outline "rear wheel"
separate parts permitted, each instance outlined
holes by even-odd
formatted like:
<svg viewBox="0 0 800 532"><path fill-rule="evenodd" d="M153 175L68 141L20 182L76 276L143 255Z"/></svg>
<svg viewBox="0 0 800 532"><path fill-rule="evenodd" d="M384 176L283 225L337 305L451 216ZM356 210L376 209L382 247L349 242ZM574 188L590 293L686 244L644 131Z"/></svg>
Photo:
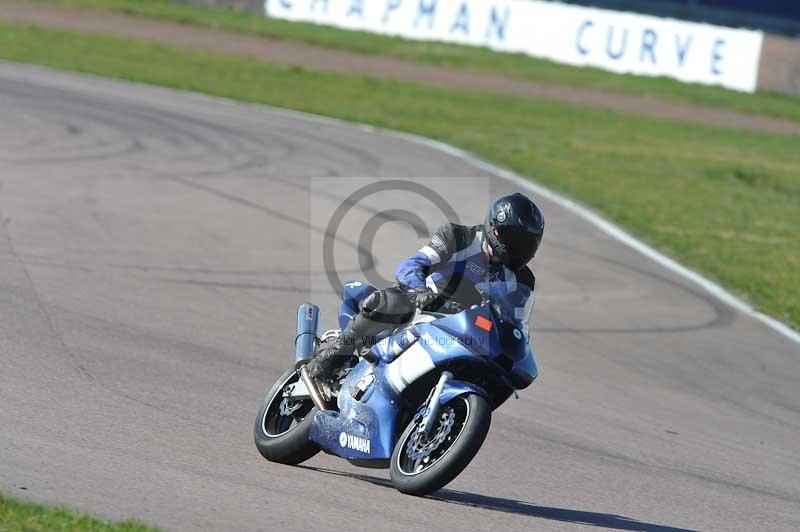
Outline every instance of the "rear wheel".
<svg viewBox="0 0 800 532"><path fill-rule="evenodd" d="M401 492L414 495L426 495L439 489L454 479L470 462L478 452L488 432L491 421L491 407L484 397L474 394L467 394L453 398L441 407L438 421L428 436L421 429L421 415L417 415L408 425L395 446L390 463L390 472L393 485Z"/></svg>
<svg viewBox="0 0 800 532"><path fill-rule="evenodd" d="M263 457L270 461L293 465L298 464L312 457L320 451L319 446L307 438L317 409L311 400L293 400L284 396L284 389L299 380L299 376L295 370L290 370L283 374L268 393L255 421L254 434L255 445Z"/></svg>

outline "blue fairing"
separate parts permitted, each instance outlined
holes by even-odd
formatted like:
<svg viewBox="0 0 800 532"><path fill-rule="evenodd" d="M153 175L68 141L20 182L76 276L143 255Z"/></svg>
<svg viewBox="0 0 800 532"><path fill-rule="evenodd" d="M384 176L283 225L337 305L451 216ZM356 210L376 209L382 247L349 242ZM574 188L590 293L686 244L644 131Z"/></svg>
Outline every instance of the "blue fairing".
<svg viewBox="0 0 800 532"><path fill-rule="evenodd" d="M527 288L510 291L504 290L504 283L482 283L476 286L485 296L490 298L492 302L436 321L432 324L464 343L469 343L470 349L493 360L505 368L509 367L508 378L515 389L524 389L532 383L539 374L534 354L529 343L525 324L516 317L514 309L520 306L520 299L530 294ZM479 318L492 322L492 326L487 330L477 326Z"/></svg>
<svg viewBox="0 0 800 532"><path fill-rule="evenodd" d="M329 451L343 458L365 460L374 460L387 459L391 456L395 439L402 428L397 426L397 418L401 410L402 399L384 380L384 366L373 366L363 361L353 369L341 389L349 391L364 379L369 380L368 374L373 374L374 381L358 400L350 393L340 393L337 403L340 412L329 411L317 412L309 436L311 440L316 442ZM447 382L440 397L440 404L444 404L453 398L468 393L474 393L488 398L486 391L475 385L457 380ZM367 447L363 441L353 440L352 436L370 442Z"/></svg>
<svg viewBox="0 0 800 532"><path fill-rule="evenodd" d="M529 345L525 345L526 353L523 358L514 361L513 367L511 373L511 377L512 383L516 389L523 389L529 386L538 376L538 368L534 354Z"/></svg>
<svg viewBox="0 0 800 532"><path fill-rule="evenodd" d="M485 390L473 383L459 380L458 371L444 386L440 399L442 405L460 395L473 393L488 398L510 394L510 389L527 387L538 375L534 355L529 346L524 324L515 319L513 310L497 307L509 303L508 294L488 286L485 291L486 303L459 313L400 329L371 347L375 362L360 361L350 372L343 383L337 401L338 411L317 412L308 437L327 451L350 460L388 460L404 424L419 409L421 400L418 391L406 396L404 391L420 378L444 367L453 368L452 362L467 360L485 366L486 375L496 375L497 379L485 381L491 388ZM339 319L343 326L358 309L358 303L375 290L370 284L354 282L346 284Z"/></svg>
<svg viewBox="0 0 800 532"><path fill-rule="evenodd" d="M328 411L316 413L309 438L336 455L351 459L388 459L391 455L398 428L396 424L398 415L401 411L399 395L388 385L384 377L385 366L379 365L374 366L362 360L350 373L342 386L338 399L339 412ZM372 380L358 399L351 393L360 383ZM369 442L367 447L361 439ZM360 439L355 441L352 436Z"/></svg>
<svg viewBox="0 0 800 532"><path fill-rule="evenodd" d="M457 314L436 320L431 326L441 329L447 336L455 340L472 354L478 354L492 357L502 352L496 326L495 328L492 315L487 307L483 306L473 309L469 309ZM475 323L480 318L492 324L491 330L487 330L476 327Z"/></svg>

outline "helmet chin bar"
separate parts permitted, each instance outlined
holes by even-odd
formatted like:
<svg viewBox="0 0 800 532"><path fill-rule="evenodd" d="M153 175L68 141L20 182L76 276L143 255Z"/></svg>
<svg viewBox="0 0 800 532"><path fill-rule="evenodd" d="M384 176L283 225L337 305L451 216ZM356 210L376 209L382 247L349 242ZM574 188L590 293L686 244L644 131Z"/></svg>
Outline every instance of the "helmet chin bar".
<svg viewBox="0 0 800 532"><path fill-rule="evenodd" d="M488 259L490 263L497 265L502 263L501 259L494 254L491 246L487 238L484 237L482 244L482 250L485 255Z"/></svg>

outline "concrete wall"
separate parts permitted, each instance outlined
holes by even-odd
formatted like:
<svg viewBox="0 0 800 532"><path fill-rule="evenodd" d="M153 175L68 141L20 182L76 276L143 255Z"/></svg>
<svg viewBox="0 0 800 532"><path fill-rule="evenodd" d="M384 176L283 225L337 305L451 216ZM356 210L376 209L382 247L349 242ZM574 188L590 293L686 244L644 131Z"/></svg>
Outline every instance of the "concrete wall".
<svg viewBox="0 0 800 532"><path fill-rule="evenodd" d="M759 68L758 89L779 92L794 95L800 95L800 39L795 39L765 34Z"/></svg>
<svg viewBox="0 0 800 532"><path fill-rule="evenodd" d="M766 34L764 40L759 68L758 89L771 91L794 95L800 95L800 38L792 38L774 35ZM264 0L172 0L181 3L187 3L208 6L229 8L263 14L264 10Z"/></svg>

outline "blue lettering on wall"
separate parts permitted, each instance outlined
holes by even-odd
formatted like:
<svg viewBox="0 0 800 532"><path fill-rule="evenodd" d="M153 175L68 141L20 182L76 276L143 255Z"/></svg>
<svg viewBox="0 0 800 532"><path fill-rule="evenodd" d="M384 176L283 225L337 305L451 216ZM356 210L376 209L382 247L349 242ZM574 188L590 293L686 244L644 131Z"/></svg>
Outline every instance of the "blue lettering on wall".
<svg viewBox="0 0 800 532"><path fill-rule="evenodd" d="M365 4L363 4L364 0L351 0L350 6L346 14L349 18L351 16L358 15L362 18L364 17L364 13L363 9Z"/></svg>
<svg viewBox="0 0 800 532"><path fill-rule="evenodd" d="M398 9L401 6L402 0L387 0L385 10L382 18L382 22L385 26L388 23L391 12Z"/></svg>
<svg viewBox="0 0 800 532"><path fill-rule="evenodd" d="M280 0L280 3L281 7L287 10L291 10L293 8L293 4L287 0Z"/></svg>
<svg viewBox="0 0 800 532"><path fill-rule="evenodd" d="M640 55L640 62L644 62L646 56L650 56L650 62L654 64L657 63L655 52L655 47L657 40L657 35L655 31L651 29L644 29L642 37L642 43Z"/></svg>
<svg viewBox="0 0 800 532"><path fill-rule="evenodd" d="M691 45L693 39L693 35L688 35L688 37L683 44L682 42L681 44L680 37L677 33L675 36L676 49L678 62L679 67L684 65L687 53Z"/></svg>
<svg viewBox="0 0 800 532"><path fill-rule="evenodd" d="M492 41L492 32L494 31L497 40L501 41L505 40L505 32L509 16L509 7L506 5L501 18L498 15L496 6L493 5L490 12L490 18L485 37L486 41Z"/></svg>
<svg viewBox="0 0 800 532"><path fill-rule="evenodd" d="M613 37L615 32L613 26L609 26L607 34L607 42L606 51L610 59L616 60L620 59L624 54L626 49L628 32L627 28L623 29L622 37L619 49L616 52L612 50Z"/></svg>
<svg viewBox="0 0 800 532"><path fill-rule="evenodd" d="M450 33L454 33L456 31L461 31L465 35L469 35L469 17L468 4L465 2L463 2L460 7L453 23L450 29Z"/></svg>
<svg viewBox="0 0 800 532"><path fill-rule="evenodd" d="M424 18L428 20L428 28L432 30L435 17L435 13L437 2L437 0L430 0L426 4L426 0L420 0L419 2L417 15L414 22L414 28L418 27L420 21Z"/></svg>
<svg viewBox="0 0 800 532"><path fill-rule="evenodd" d="M725 46L726 40L719 38L714 41L712 49L711 66L711 73L717 76L722 74L719 63L724 59L721 53L721 48Z"/></svg>
<svg viewBox="0 0 800 532"><path fill-rule="evenodd" d="M582 45L582 40L584 32L589 28L594 27L594 22L590 20L585 20L578 29L576 36L576 48L578 52L582 55L589 55L590 50Z"/></svg>

